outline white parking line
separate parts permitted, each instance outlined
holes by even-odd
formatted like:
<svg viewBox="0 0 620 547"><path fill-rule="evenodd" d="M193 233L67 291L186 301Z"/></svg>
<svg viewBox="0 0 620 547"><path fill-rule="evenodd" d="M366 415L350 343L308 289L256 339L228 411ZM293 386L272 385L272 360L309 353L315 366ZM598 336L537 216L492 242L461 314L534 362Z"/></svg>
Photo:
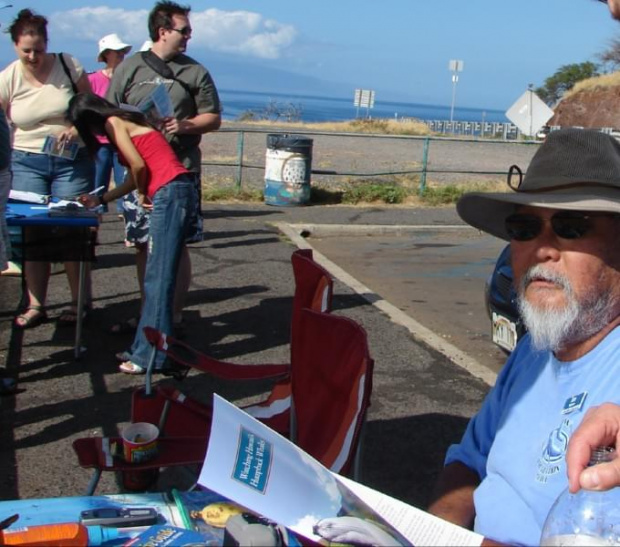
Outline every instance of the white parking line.
<svg viewBox="0 0 620 547"><path fill-rule="evenodd" d="M404 326L414 337L447 357L455 364L491 386L496 382L497 374L436 334L381 297L311 246L304 236L313 235L317 237L331 235L400 234L412 231L448 229L452 230L457 229L461 230L474 229L466 225L456 226L428 226L340 225L293 224L284 222L272 223L299 248L312 249L315 260L324 267L336 278L386 314L394 323Z"/></svg>

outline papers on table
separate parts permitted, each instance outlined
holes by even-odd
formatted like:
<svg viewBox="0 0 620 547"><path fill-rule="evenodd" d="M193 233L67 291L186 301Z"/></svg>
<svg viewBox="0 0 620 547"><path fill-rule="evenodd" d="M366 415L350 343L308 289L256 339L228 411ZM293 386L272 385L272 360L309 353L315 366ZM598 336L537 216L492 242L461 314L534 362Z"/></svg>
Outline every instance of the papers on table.
<svg viewBox="0 0 620 547"><path fill-rule="evenodd" d="M214 394L213 417L207 453L198 481L202 485L219 494L322 545L334 542L381 545L452 545L456 546L481 545L483 537L355 482L344 479L326 468L298 447L237 407Z"/></svg>
<svg viewBox="0 0 620 547"><path fill-rule="evenodd" d="M10 200L18 201L27 203L40 204L47 204L50 200L50 196L27 191L23 191L11 189L9 195Z"/></svg>

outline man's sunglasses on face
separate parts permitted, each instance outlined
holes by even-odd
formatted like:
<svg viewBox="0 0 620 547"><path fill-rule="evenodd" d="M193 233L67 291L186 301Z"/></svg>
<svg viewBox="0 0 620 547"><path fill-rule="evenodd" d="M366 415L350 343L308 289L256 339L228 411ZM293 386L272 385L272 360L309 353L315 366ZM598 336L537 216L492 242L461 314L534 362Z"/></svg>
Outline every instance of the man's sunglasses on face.
<svg viewBox="0 0 620 547"><path fill-rule="evenodd" d="M188 26L179 29L175 28L168 29L171 31L174 31L179 33L180 34L185 37L191 36L192 32L192 28Z"/></svg>
<svg viewBox="0 0 620 547"><path fill-rule="evenodd" d="M593 227L592 219L599 217L619 217L614 213L587 213L565 211L554 214L549 220L535 215L515 213L509 216L505 219L505 228L507 233L511 240L520 241L529 241L534 239L542 233L544 223L549 221L555 234L562 239L574 240L584 237Z"/></svg>

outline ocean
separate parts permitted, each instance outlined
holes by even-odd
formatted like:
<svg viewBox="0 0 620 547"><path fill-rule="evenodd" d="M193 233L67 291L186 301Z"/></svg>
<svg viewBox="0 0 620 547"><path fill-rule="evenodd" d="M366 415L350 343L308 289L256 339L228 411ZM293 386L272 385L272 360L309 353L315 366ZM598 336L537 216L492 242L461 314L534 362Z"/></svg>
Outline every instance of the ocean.
<svg viewBox="0 0 620 547"><path fill-rule="evenodd" d="M301 121L310 123L315 122L346 121L361 117L365 118L368 114L373 118L414 118L427 121L434 120L449 120L451 107L447 106L412 103L379 101L375 100L374 108L370 109L354 107L353 98L322 97L276 93L267 93L224 90L218 90L223 107L223 119L231 121L236 119L243 113L250 110L260 113L268 104L275 102L280 108L290 104L301 109ZM459 107L457 103L454 108L453 121L482 122L494 122L505 123L509 121L506 117L504 111L498 110Z"/></svg>

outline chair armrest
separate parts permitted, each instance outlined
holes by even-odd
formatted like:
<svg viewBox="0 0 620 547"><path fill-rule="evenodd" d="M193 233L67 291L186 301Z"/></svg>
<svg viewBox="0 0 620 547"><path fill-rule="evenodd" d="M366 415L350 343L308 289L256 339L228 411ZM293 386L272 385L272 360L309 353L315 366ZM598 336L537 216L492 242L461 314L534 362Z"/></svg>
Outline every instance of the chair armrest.
<svg viewBox="0 0 620 547"><path fill-rule="evenodd" d="M184 343L151 327L145 327L144 332L148 341L160 351L164 352L168 358L185 366L205 372L222 379L237 380L247 380L270 379L278 380L286 378L290 373L290 364L239 364L215 359L196 350Z"/></svg>
<svg viewBox="0 0 620 547"><path fill-rule="evenodd" d="M134 471L152 469L161 467L182 466L202 463L205 457L208 442L208 438L192 437L175 437L159 438L158 443L158 455L152 460L142 463L128 463L120 456L116 454L116 447L122 445L122 437L93 437L76 439L73 443L73 448L77 455L79 466L86 468L95 468L104 471Z"/></svg>

